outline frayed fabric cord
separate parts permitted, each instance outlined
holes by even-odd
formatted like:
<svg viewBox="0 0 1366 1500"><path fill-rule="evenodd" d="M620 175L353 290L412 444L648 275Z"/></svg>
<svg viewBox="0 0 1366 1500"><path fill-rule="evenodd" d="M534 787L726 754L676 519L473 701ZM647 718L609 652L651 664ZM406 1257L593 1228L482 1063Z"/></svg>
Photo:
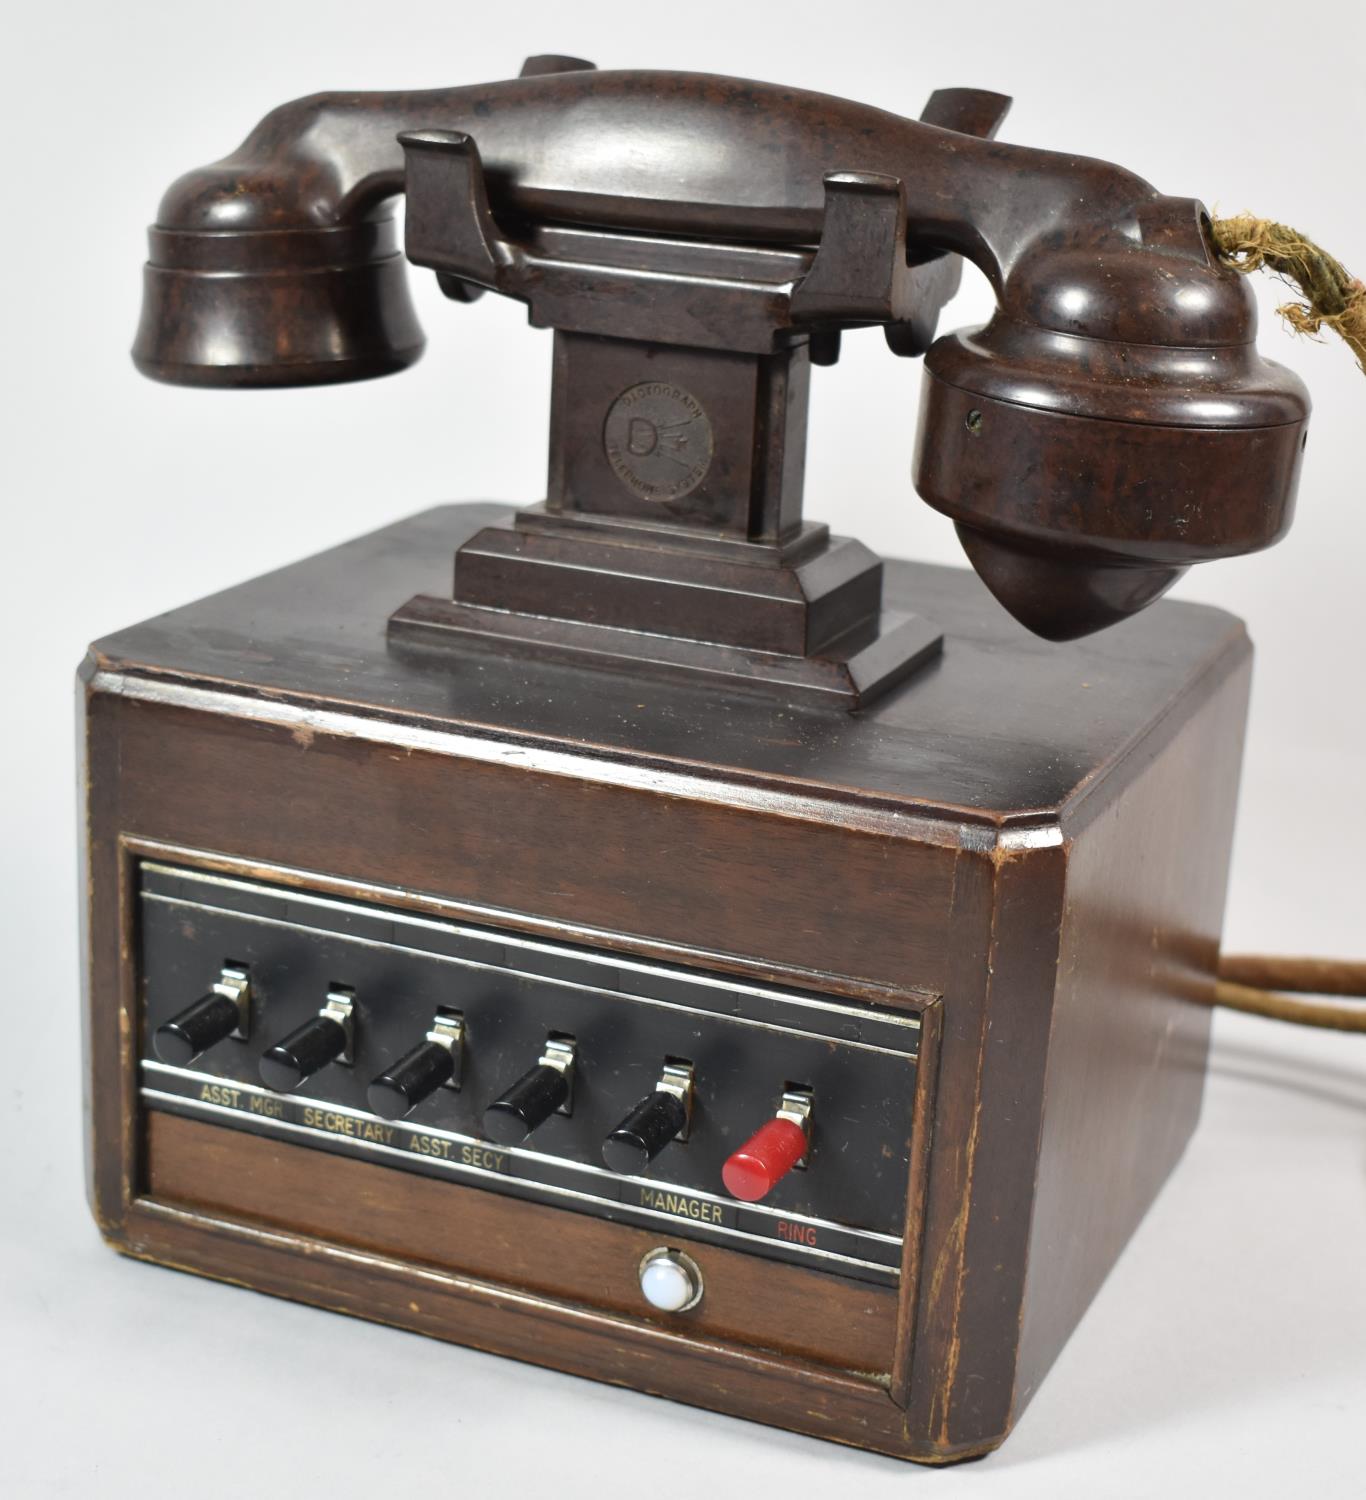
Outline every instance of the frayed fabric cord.
<svg viewBox="0 0 1366 1500"><path fill-rule="evenodd" d="M1238 271L1249 273L1264 267L1301 291L1306 301L1283 304L1278 310L1296 332L1312 336L1329 327L1350 346L1362 371L1366 374L1366 286L1319 246L1289 226L1247 215L1212 219L1211 237L1221 259Z"/></svg>

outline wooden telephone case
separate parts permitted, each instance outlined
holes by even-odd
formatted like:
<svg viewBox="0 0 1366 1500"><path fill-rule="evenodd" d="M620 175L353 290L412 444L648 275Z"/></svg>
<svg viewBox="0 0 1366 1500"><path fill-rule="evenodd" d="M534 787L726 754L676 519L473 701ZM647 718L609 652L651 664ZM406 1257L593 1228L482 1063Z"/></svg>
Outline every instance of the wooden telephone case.
<svg viewBox="0 0 1366 1500"><path fill-rule="evenodd" d="M1168 602L1101 635L1054 645L1027 636L969 572L878 560L799 515L807 360L835 358L840 328L881 321L904 353L924 350L958 264L900 174L838 154L870 136L856 105L772 90L754 128L816 112L790 213L740 211L764 186L683 173L694 239L671 238L663 199L576 225L563 184L508 173L507 157L546 114L575 149L565 102L608 99L631 129L687 104L716 152L737 138L726 81L592 72L552 58L510 85L380 99L372 178L391 190L407 150L410 253L462 299L482 285L519 295L558 333L550 496L530 513L470 504L428 512L98 642L83 667L89 1191L101 1232L124 1253L578 1374L901 1457L939 1463L984 1454L1005 1437L1182 1151L1199 1114L1247 699L1251 652L1240 624L1215 610ZM1086 516L1052 552L1024 536L977 474L1010 462L1019 403L963 384L964 345L941 339L922 432L921 489L953 513L991 590L1039 631L1066 637L1136 611L1191 559L1268 541L1287 522L1304 409L1291 385L1261 392L1263 428L1146 427L1135 403L1174 410L1154 365L1125 413L1040 416L1041 439L1071 453L1098 428ZM149 374L227 385L379 374L413 355L390 244L370 202L323 231L263 221L236 239L211 222L219 184L302 177L298 152L328 131L294 129L283 111L221 169L184 180L162 206L137 357ZM354 1102L376 1042L431 1011L434 964L463 1008L464 1081L395 1135ZM613 1182L589 1158L590 1137L658 1068L672 1026L704 1056L690 1132L636 1180ZM545 1150L482 1155L478 1113L547 1015L577 1016L575 1106L546 1124ZM610 482L613 404L653 382L667 418L692 399L712 423L703 478L678 496ZM1132 444L1163 430L1208 463L1210 506L1175 539L1139 530L1115 490ZM767 1209L728 1205L714 1165L799 1085L813 1095L808 1158ZM154 1026L243 959L237 942L258 944L256 1012L191 1068L156 1062ZM262 1050L335 991L355 998L347 1055L315 1075L316 1102L296 1106L249 1081ZM950 90L925 126L895 121L932 177L943 136L988 176L1035 154L990 143L1003 101ZM690 1258L704 1292L686 1311L659 1311L641 1296L641 1261L661 1249ZM330 297L332 369L283 313ZM1237 477L1262 474L1257 525L1228 538ZM1227 345L1211 302L1202 325L1224 375L1252 346ZM299 106L314 125L370 104L320 96ZM1067 497L1049 492L1027 524L1064 526ZM196 316L218 329L218 364L207 362ZM1152 302L1131 315L1159 353ZM254 281L267 254L293 260Z"/></svg>

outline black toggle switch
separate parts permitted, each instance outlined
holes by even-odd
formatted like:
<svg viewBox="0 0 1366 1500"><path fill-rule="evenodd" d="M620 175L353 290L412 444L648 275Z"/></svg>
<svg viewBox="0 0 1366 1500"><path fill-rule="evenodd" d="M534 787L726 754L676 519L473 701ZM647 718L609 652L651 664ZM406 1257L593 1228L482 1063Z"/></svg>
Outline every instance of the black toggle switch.
<svg viewBox="0 0 1366 1500"><path fill-rule="evenodd" d="M348 992L333 989L319 1013L269 1049L261 1058L259 1072L264 1083L275 1092L289 1092L332 1061L351 1062L354 1000Z"/></svg>
<svg viewBox="0 0 1366 1500"><path fill-rule="evenodd" d="M484 1135L495 1143L507 1146L519 1145L556 1112L569 1110L571 1102L575 1052L573 1040L551 1038L539 1063L520 1078L485 1110L483 1118Z"/></svg>
<svg viewBox="0 0 1366 1500"><path fill-rule="evenodd" d="M153 1038L154 1051L162 1061L177 1066L186 1066L210 1047L232 1035L246 1036L248 1028L250 1003L250 984L246 970L234 966L225 966L217 983L203 996L157 1029Z"/></svg>
<svg viewBox="0 0 1366 1500"><path fill-rule="evenodd" d="M686 1136L691 1114L693 1080L691 1064L668 1063L656 1090L641 1100L607 1138L602 1147L603 1160L612 1171L631 1175L643 1173L669 1142Z"/></svg>
<svg viewBox="0 0 1366 1500"><path fill-rule="evenodd" d="M401 1119L423 1100L445 1084L459 1088L463 1045L463 1020L454 1013L437 1014L432 1028L421 1043L373 1080L368 1087L367 1097L371 1110L382 1117L393 1120Z"/></svg>
<svg viewBox="0 0 1366 1500"><path fill-rule="evenodd" d="M686 1111L683 1103L675 1094L654 1092L641 1101L606 1139L602 1149L603 1160L611 1170L625 1174L637 1174L644 1171L665 1146L676 1137L686 1122Z"/></svg>

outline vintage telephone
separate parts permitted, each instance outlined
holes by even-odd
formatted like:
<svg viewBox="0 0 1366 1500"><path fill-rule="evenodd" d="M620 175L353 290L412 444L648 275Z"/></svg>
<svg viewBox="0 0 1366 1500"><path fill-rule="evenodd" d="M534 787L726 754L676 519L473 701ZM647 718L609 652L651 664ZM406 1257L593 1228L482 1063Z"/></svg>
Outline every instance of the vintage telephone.
<svg viewBox="0 0 1366 1500"><path fill-rule="evenodd" d="M85 666L91 1198L103 1232L122 1251L605 1380L925 1462L975 1456L1000 1443L1179 1155L1199 1112L1245 715L1251 649L1239 623L1212 609L1172 603L1132 621L1192 563L1268 546L1289 526L1309 406L1299 380L1255 351L1252 297L1211 246L1205 211L1108 164L993 142L1008 101L973 89L935 92L921 121L776 85L537 58L514 80L433 92L317 95L272 111L235 154L174 184L153 227L135 361L154 378L214 387L358 380L407 367L422 351L391 204L406 195L406 254L459 302L491 290L521 299L555 336L548 495L531 508L443 507L98 643ZM927 357L913 475L1005 612L960 570L891 563L801 517L808 367L837 361L842 330L878 324L896 354ZM965 257L985 272L998 303L986 327L934 338Z"/></svg>

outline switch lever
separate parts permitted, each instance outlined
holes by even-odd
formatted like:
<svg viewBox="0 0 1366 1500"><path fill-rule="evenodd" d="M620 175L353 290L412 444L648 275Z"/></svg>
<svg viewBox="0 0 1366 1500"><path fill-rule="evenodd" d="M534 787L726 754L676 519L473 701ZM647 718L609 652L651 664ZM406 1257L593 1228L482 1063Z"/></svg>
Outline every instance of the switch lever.
<svg viewBox="0 0 1366 1500"><path fill-rule="evenodd" d="M423 1041L375 1078L367 1088L367 1098L372 1112L392 1120L401 1119L422 1101L443 1086L459 1089L461 1085L464 1035L463 1019L458 1013L446 1011L437 1013Z"/></svg>
<svg viewBox="0 0 1366 1500"><path fill-rule="evenodd" d="M328 992L325 1003L318 1014L269 1049L261 1058L259 1069L263 1082L275 1092L289 1092L331 1062L336 1061L349 1065L353 1062L354 1014L354 995L348 990L334 988Z"/></svg>
<svg viewBox="0 0 1366 1500"><path fill-rule="evenodd" d="M572 1038L550 1038L538 1064L521 1077L484 1111L483 1131L491 1141L508 1146L520 1144L556 1112L569 1113L571 1109L576 1046Z"/></svg>
<svg viewBox="0 0 1366 1500"><path fill-rule="evenodd" d="M643 1098L607 1138L602 1149L603 1160L611 1170L625 1174L638 1174L644 1171L671 1140L686 1140L691 1120L693 1093L693 1071L691 1063L670 1061L666 1063L655 1091Z"/></svg>
<svg viewBox="0 0 1366 1500"><path fill-rule="evenodd" d="M224 965L218 980L206 994L158 1028L153 1037L153 1048L161 1061L178 1066L187 1066L211 1046L230 1036L245 1038L249 1031L251 988L247 970L237 965Z"/></svg>
<svg viewBox="0 0 1366 1500"><path fill-rule="evenodd" d="M721 1171L725 1188L738 1200L753 1202L764 1198L791 1169L805 1166L810 1144L813 1095L807 1088L787 1088L775 1115L757 1130L751 1138L727 1159Z"/></svg>

